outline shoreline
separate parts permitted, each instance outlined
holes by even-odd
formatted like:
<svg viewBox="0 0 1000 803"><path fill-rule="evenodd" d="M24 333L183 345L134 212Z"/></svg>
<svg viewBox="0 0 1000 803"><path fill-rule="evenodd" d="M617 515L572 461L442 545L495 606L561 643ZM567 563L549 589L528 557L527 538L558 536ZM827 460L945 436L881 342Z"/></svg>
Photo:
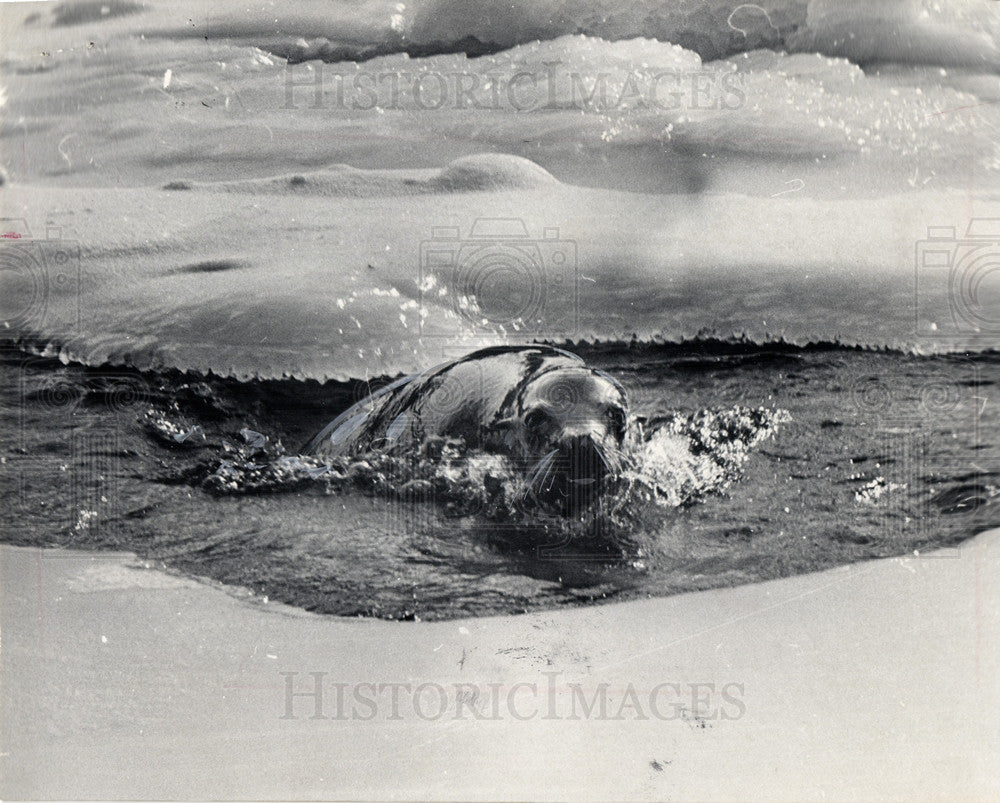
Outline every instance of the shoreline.
<svg viewBox="0 0 1000 803"><path fill-rule="evenodd" d="M1000 710L1000 695L992 681L1000 664L1000 592L993 582L1000 560L1000 530L991 530L938 555L885 559L765 583L577 609L417 624L318 616L147 568L128 555L0 546L3 573L4 797L327 799L491 799L642 798L785 799L992 796L1000 789L987 771L1000 740L988 727ZM317 712L316 683L323 685Z"/></svg>

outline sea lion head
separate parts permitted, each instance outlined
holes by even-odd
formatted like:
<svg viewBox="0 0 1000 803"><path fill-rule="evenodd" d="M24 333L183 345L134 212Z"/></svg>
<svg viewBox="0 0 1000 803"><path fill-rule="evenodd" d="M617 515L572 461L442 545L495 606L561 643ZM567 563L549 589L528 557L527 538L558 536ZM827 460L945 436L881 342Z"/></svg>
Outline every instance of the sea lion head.
<svg viewBox="0 0 1000 803"><path fill-rule="evenodd" d="M572 513L586 507L595 499L605 478L617 474L622 468L622 449L628 421L628 404L624 389L616 380L602 372L581 365L556 367L534 376L522 387L508 435L510 445L522 456L528 493L545 507Z"/></svg>

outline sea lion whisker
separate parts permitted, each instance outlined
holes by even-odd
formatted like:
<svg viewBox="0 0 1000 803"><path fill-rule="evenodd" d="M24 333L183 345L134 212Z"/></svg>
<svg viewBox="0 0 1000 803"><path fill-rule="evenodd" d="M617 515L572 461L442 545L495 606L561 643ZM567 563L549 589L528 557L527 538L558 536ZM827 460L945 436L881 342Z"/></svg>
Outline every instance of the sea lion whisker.
<svg viewBox="0 0 1000 803"><path fill-rule="evenodd" d="M536 482L543 467L544 458L538 461L532 468L526 479L524 486L524 492L525 494L534 489L535 482Z"/></svg>
<svg viewBox="0 0 1000 803"><path fill-rule="evenodd" d="M593 449L600 461L603 465L605 470L609 473L614 473L611 465L601 445L597 443L594 443Z"/></svg>
<svg viewBox="0 0 1000 803"><path fill-rule="evenodd" d="M559 450L553 449L539 460L532 474L532 484L545 477L548 473Z"/></svg>
<svg viewBox="0 0 1000 803"><path fill-rule="evenodd" d="M554 479L555 460L549 462L542 480L542 491L550 490Z"/></svg>
<svg viewBox="0 0 1000 803"><path fill-rule="evenodd" d="M551 470L554 459L558 452L555 448L541 458L533 467L526 485L526 491L538 491L536 484L540 486Z"/></svg>

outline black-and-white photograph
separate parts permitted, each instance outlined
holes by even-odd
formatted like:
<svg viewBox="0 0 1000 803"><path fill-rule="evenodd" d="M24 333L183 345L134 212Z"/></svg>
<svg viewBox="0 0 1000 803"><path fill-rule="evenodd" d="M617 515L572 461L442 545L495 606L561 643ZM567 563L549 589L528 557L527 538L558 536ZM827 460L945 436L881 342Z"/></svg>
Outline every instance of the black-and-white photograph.
<svg viewBox="0 0 1000 803"><path fill-rule="evenodd" d="M863 801L1000 800L1000 2L992 0L44 0L0 3L0 792L2 800Z"/></svg>

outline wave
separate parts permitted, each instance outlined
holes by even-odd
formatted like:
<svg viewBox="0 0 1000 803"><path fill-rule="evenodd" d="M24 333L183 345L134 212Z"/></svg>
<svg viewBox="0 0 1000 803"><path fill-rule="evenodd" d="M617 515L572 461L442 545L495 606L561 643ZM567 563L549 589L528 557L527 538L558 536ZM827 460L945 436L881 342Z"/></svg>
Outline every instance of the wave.
<svg viewBox="0 0 1000 803"><path fill-rule="evenodd" d="M911 347L887 344L863 344L840 341L818 341L792 342L781 338L756 340L741 336L722 336L707 334L670 341L661 337L622 339L540 340L524 341L559 347L577 354L587 361L598 359L619 364L630 364L667 359L689 371L716 369L720 366L759 366L796 360L805 355L827 354L831 356L867 353L891 355L901 359L951 360L964 364L994 365L1000 368L1000 349L987 347L979 350L964 349L931 353ZM0 337L0 351L24 354L54 368L60 365L75 365L94 370L133 370L152 375L200 377L243 383L296 382L296 396L303 405L310 403L318 407L329 394L329 382L338 383L344 390L345 398L356 399L380 384L398 378L404 371L380 374L367 370L329 371L318 377L295 371L228 370L219 362L177 360L172 364L154 350L131 352L83 352L54 340ZM437 358L432 356L423 362L424 368Z"/></svg>

